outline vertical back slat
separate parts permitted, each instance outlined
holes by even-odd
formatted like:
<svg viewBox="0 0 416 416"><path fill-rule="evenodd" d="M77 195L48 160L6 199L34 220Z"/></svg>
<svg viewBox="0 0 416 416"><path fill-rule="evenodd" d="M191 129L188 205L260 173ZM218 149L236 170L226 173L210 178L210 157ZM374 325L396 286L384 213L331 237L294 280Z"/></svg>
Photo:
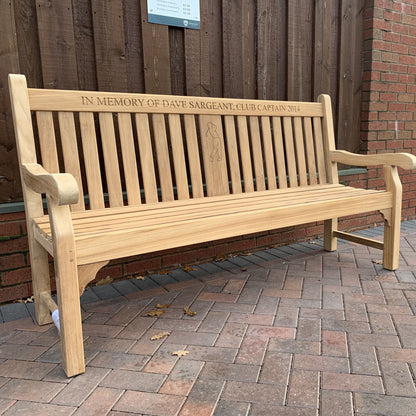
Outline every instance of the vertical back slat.
<svg viewBox="0 0 416 416"><path fill-rule="evenodd" d="M313 140L313 135L311 119L310 117L304 117L303 120L305 137L305 141L307 161L309 180L310 185L317 185L317 179L316 174L317 170Z"/></svg>
<svg viewBox="0 0 416 416"><path fill-rule="evenodd" d="M325 161L323 145L323 139L321 122L321 118L317 117L313 117L313 123L315 142L316 156L318 168L319 182L321 184L327 183Z"/></svg>
<svg viewBox="0 0 416 416"><path fill-rule="evenodd" d="M100 113L99 116L103 153L107 185L107 189L109 197L109 202L111 207L119 207L123 206L123 200L120 175L119 165L115 135L113 115L112 113Z"/></svg>
<svg viewBox="0 0 416 416"><path fill-rule="evenodd" d="M245 116L237 116L238 136L240 148L241 163L242 165L244 184L244 188L245 192L250 192L254 191L253 175L251 161L251 156L247 124L247 120Z"/></svg>
<svg viewBox="0 0 416 416"><path fill-rule="evenodd" d="M82 143L84 158L84 163L86 174L89 199L90 209L100 209L104 208L104 200L100 167L96 135L94 117L93 113L87 112L80 112L79 115Z"/></svg>
<svg viewBox="0 0 416 416"><path fill-rule="evenodd" d="M298 187L296 165L292 162L296 160L295 157L294 141L292 123L292 119L289 117L283 117L283 122L284 140L286 153L286 157L288 161L287 165L289 176L289 181L290 187Z"/></svg>
<svg viewBox="0 0 416 416"><path fill-rule="evenodd" d="M174 196L169 155L166 130L165 119L163 114L153 114L152 118L156 152L160 185L162 196L162 201L170 201L174 200Z"/></svg>
<svg viewBox="0 0 416 416"><path fill-rule="evenodd" d="M278 184L279 189L283 189L287 188L287 175L285 158L284 143L282 131L281 118L279 117L273 117L272 120L273 134L275 153L275 158L277 166Z"/></svg>
<svg viewBox="0 0 416 416"><path fill-rule="evenodd" d="M148 115L146 114L142 114L136 113L136 124L140 158L141 170L143 181L143 185L145 193L145 199L146 203L154 203L158 202L158 192L156 183L155 170L152 147Z"/></svg>
<svg viewBox="0 0 416 416"><path fill-rule="evenodd" d="M262 149L260 135L259 120L257 116L252 116L249 118L250 130L251 144L253 159L254 169L256 184L256 191L266 190L265 185L264 164L262 154Z"/></svg>
<svg viewBox="0 0 416 416"><path fill-rule="evenodd" d="M264 153L266 169L267 179L267 189L277 189L276 179L275 164L273 152L272 138L271 133L270 118L263 116L261 119L262 134Z"/></svg>
<svg viewBox="0 0 416 416"><path fill-rule="evenodd" d="M178 199L189 199L189 191L185 158L182 132L180 116L176 114L169 114L169 125L173 159L175 174Z"/></svg>
<svg viewBox="0 0 416 416"><path fill-rule="evenodd" d="M226 138L227 145L228 163L230 172L230 176L232 188L232 193L242 193L241 177L241 173L240 169L238 152L236 130L235 125L235 121L233 116L225 116L224 119Z"/></svg>
<svg viewBox="0 0 416 416"><path fill-rule="evenodd" d="M229 194L229 188L227 166L226 162L224 141L221 117L216 115L201 115L199 119L199 124L201 136L201 145L203 157L204 170L208 196L224 195Z"/></svg>
<svg viewBox="0 0 416 416"><path fill-rule="evenodd" d="M129 113L120 113L118 114L120 141L122 154L124 173L127 195L128 205L137 205L141 204L141 197L139 180L137 168L136 154L135 150L131 116Z"/></svg>
<svg viewBox="0 0 416 416"><path fill-rule="evenodd" d="M193 198L200 198L204 196L203 184L199 151L198 140L194 115L184 115L184 121L186 141L191 180L192 188L192 194Z"/></svg>
<svg viewBox="0 0 416 416"><path fill-rule="evenodd" d="M80 166L76 132L73 112L59 112L58 115L61 140L64 162L66 172L72 174L76 179L79 189L79 198L78 203L71 206L71 210L78 211L85 210L84 198L83 197L84 193L83 190Z"/></svg>
<svg viewBox="0 0 416 416"><path fill-rule="evenodd" d="M36 112L36 116L38 128L40 149L41 151L42 165L48 172L53 173L59 173L59 165L57 151L55 132L54 125L53 116L52 112L39 111Z"/></svg>
<svg viewBox="0 0 416 416"><path fill-rule="evenodd" d="M301 186L305 186L308 184L307 177L306 163L305 154L305 148L303 138L302 117L294 117L293 123L294 125L295 142L296 154L296 159L298 170L299 182Z"/></svg>
<svg viewBox="0 0 416 416"><path fill-rule="evenodd" d="M323 139L324 153L325 154L327 181L332 184L339 183L339 180L337 168L337 163L331 161L330 152L335 149L335 142L334 129L332 117L332 109L331 100L329 96L322 93L318 98L318 100L321 104L324 112L324 115L321 121Z"/></svg>

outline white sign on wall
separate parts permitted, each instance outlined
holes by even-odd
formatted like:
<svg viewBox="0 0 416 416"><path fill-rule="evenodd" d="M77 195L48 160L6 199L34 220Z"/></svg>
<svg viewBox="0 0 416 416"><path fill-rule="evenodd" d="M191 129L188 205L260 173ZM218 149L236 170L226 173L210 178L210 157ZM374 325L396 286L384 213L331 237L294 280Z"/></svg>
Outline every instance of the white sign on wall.
<svg viewBox="0 0 416 416"><path fill-rule="evenodd" d="M196 29L200 29L200 13L199 0L147 0L148 10L148 22L153 23Z"/></svg>

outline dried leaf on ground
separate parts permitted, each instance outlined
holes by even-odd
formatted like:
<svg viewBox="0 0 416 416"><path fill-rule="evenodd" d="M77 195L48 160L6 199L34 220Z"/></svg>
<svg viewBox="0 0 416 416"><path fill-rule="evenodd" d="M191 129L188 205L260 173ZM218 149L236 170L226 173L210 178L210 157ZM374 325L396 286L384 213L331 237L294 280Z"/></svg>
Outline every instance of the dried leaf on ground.
<svg viewBox="0 0 416 416"><path fill-rule="evenodd" d="M96 283L96 286L108 284L109 284L114 280L109 276L108 276Z"/></svg>
<svg viewBox="0 0 416 416"><path fill-rule="evenodd" d="M144 314L144 316L148 316L151 317L160 316L164 314L165 312L165 310L161 309L153 309Z"/></svg>
<svg viewBox="0 0 416 416"><path fill-rule="evenodd" d="M241 267L240 270L243 271L247 271L248 270L247 267Z"/></svg>
<svg viewBox="0 0 416 416"><path fill-rule="evenodd" d="M34 301L34 297L33 295L25 299L20 299L16 301L19 303L33 303Z"/></svg>
<svg viewBox="0 0 416 416"><path fill-rule="evenodd" d="M165 275L170 274L171 271L169 270L162 270L156 273L160 275Z"/></svg>
<svg viewBox="0 0 416 416"><path fill-rule="evenodd" d="M185 314L189 316L193 316L197 314L196 313L195 311L191 311L189 308L185 307L184 310Z"/></svg>
<svg viewBox="0 0 416 416"><path fill-rule="evenodd" d="M170 335L170 332L166 331L162 332L153 336L149 339L153 340L151 341L155 340L159 340Z"/></svg>
<svg viewBox="0 0 416 416"><path fill-rule="evenodd" d="M383 264L382 260L372 260L373 263L377 264L381 264L382 265Z"/></svg>
<svg viewBox="0 0 416 416"><path fill-rule="evenodd" d="M226 254L219 254L214 260L214 261L218 262L222 262L226 260L227 260L227 258Z"/></svg>
<svg viewBox="0 0 416 416"><path fill-rule="evenodd" d="M177 355L175 356L181 357L186 355L190 352L188 351L183 350L180 350L172 352L172 355Z"/></svg>
<svg viewBox="0 0 416 416"><path fill-rule="evenodd" d="M167 308L172 304L156 304L156 308L159 309L163 309Z"/></svg>
<svg viewBox="0 0 416 416"><path fill-rule="evenodd" d="M196 271L199 269L192 267L188 266L183 268L184 270L184 271L188 272L192 271Z"/></svg>
<svg viewBox="0 0 416 416"><path fill-rule="evenodd" d="M139 280L144 281L145 279L145 277L143 276L136 276L136 279Z"/></svg>

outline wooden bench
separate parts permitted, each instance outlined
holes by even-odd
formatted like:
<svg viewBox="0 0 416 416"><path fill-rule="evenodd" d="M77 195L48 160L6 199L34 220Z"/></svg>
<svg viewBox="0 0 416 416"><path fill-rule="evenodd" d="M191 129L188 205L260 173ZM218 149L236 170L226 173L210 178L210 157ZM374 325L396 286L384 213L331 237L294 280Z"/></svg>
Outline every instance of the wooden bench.
<svg viewBox="0 0 416 416"><path fill-rule="evenodd" d="M100 269L113 259L284 227L324 220L325 250L335 250L337 236L383 250L383 267L393 270L398 267L401 208L401 187L397 167L412 169L416 167L416 157L408 154L356 155L335 149L331 104L329 96L321 95L316 103L269 101L36 89L28 89L23 75L9 75L9 82L27 220L37 320L39 324L51 323L51 311L59 310L63 366L67 375L72 376L85 371L79 295ZM337 231L337 217L367 212L380 210L386 221L384 242L374 241ZM337 162L356 166L384 165L386 191L358 189L338 184ZM51 298L48 253L54 258L58 305ZM46 194L47 214L43 208L42 194Z"/></svg>

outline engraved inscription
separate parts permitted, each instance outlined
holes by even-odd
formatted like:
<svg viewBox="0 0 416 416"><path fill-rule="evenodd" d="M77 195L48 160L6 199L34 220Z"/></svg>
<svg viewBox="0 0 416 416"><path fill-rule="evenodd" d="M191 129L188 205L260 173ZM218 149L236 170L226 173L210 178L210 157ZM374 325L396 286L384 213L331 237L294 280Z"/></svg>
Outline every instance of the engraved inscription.
<svg viewBox="0 0 416 416"><path fill-rule="evenodd" d="M206 100L202 101L191 99L161 99L153 97L151 98L140 98L117 96L81 96L81 101L83 106L91 105L113 107L146 107L166 109L179 109L218 110L260 112L282 112L295 113L300 112L300 106L296 104L275 103L258 101L259 102L223 102Z"/></svg>

